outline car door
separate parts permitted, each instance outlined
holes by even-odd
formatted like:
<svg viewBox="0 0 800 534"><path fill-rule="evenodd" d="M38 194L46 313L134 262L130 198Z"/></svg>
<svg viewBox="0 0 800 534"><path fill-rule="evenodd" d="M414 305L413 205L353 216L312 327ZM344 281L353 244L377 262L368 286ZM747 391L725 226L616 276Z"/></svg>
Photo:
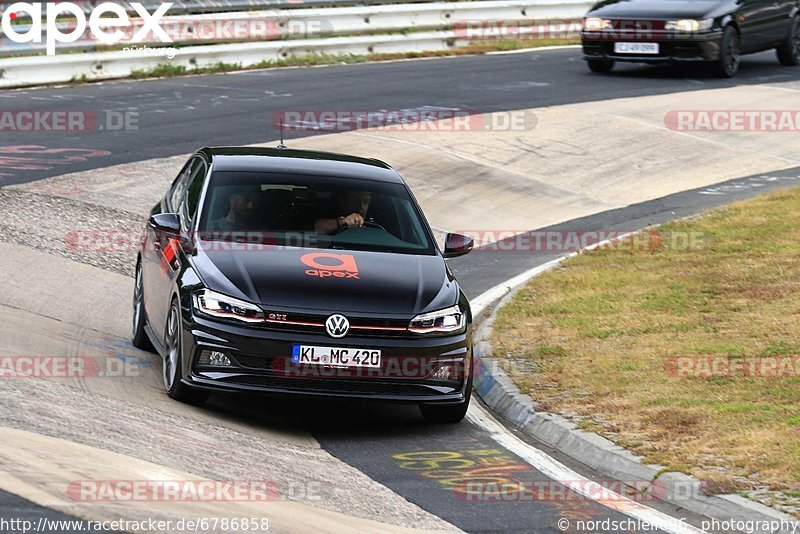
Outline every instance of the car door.
<svg viewBox="0 0 800 534"><path fill-rule="evenodd" d="M740 31L741 40L740 47L742 53L746 53L756 51L768 47L770 33L769 29L770 19L772 15L773 5L773 0L740 0L736 18Z"/></svg>
<svg viewBox="0 0 800 534"><path fill-rule="evenodd" d="M792 0L773 0L770 4L771 8L768 19L766 28L768 45L776 45L788 36L791 28L795 9L795 2Z"/></svg>
<svg viewBox="0 0 800 534"><path fill-rule="evenodd" d="M162 234L160 244L161 255L160 264L160 283L158 288L161 305L162 320L159 324L162 329L158 339L163 339L166 328L166 321L172 297L172 291L176 277L181 273L187 260L183 245L191 241L192 224L197 203L199 199L199 190L205 177L207 166L203 156L197 155L192 158L186 175L181 178L169 200L169 213L176 213L180 216L181 224L181 238ZM194 205L194 211L189 207Z"/></svg>
<svg viewBox="0 0 800 534"><path fill-rule="evenodd" d="M169 256L175 249L168 236L156 231L148 225L146 235L142 261L144 280L145 309L147 314L148 322L157 339L162 340L165 329L169 300L169 289L174 270L172 260ZM178 212L174 206L179 206L188 182L197 163L197 156L193 156L186 164L174 181L161 203L151 214Z"/></svg>

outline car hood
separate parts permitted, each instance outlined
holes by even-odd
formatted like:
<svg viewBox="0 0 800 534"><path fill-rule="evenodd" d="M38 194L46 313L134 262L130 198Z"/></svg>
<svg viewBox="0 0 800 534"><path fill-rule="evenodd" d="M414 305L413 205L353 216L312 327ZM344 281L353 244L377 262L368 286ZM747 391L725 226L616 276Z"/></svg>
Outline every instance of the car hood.
<svg viewBox="0 0 800 534"><path fill-rule="evenodd" d="M641 19L666 20L686 18L703 18L726 2L719 0L609 0L596 3L588 15L607 18L628 19Z"/></svg>
<svg viewBox="0 0 800 534"><path fill-rule="evenodd" d="M198 241L192 263L208 289L259 304L269 310L296 310L377 314L395 317L410 317L419 313L453 305L458 300L458 287L441 256L319 249L307 249L248 245L247 250L221 250L218 242Z"/></svg>

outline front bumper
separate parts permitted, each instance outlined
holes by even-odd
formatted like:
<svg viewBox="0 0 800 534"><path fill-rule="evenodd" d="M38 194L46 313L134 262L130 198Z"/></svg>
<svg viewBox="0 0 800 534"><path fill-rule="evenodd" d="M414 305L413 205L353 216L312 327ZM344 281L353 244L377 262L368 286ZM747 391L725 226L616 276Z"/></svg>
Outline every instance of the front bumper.
<svg viewBox="0 0 800 534"><path fill-rule="evenodd" d="M385 337L349 335L341 339L334 339L324 334L280 331L221 323L196 316L184 317L183 360L185 365L182 382L188 386L203 389L310 397L367 399L393 402L450 404L464 402L471 373L472 351L471 324L463 334L439 337ZM293 344L374 349L382 350L381 368L372 370L356 370L338 367L291 363ZM226 353L233 367L200 365L197 360L204 349ZM459 371L449 380L437 379L431 376L441 366L447 364Z"/></svg>
<svg viewBox="0 0 800 534"><path fill-rule="evenodd" d="M719 29L690 35L678 35L668 32L650 32L646 37L620 35L613 37L583 31L582 36L583 60L606 60L657 64L662 63L684 63L713 61L718 59L722 34ZM659 54L621 54L614 51L615 42L646 42L659 44Z"/></svg>

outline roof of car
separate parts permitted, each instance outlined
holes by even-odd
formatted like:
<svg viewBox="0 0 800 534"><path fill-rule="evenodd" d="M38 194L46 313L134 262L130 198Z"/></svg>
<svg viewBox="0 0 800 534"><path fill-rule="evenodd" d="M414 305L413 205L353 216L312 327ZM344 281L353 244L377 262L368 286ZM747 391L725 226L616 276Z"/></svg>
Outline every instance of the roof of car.
<svg viewBox="0 0 800 534"><path fill-rule="evenodd" d="M329 152L280 148L228 147L207 147L198 151L212 161L215 170L228 171L270 172L357 178L387 182L402 183L402 179L397 172L387 164L379 160Z"/></svg>

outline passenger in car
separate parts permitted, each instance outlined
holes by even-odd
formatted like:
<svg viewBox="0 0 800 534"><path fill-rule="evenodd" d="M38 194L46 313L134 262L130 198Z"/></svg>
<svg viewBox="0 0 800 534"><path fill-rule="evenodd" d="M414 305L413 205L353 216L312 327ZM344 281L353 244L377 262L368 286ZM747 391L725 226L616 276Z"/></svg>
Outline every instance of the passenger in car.
<svg viewBox="0 0 800 534"><path fill-rule="evenodd" d="M245 231L254 229L254 224L260 212L261 198L260 191L251 191L233 192L229 197L229 208L227 214L223 217L210 221L207 229L212 232L217 231L225 232L236 231Z"/></svg>

